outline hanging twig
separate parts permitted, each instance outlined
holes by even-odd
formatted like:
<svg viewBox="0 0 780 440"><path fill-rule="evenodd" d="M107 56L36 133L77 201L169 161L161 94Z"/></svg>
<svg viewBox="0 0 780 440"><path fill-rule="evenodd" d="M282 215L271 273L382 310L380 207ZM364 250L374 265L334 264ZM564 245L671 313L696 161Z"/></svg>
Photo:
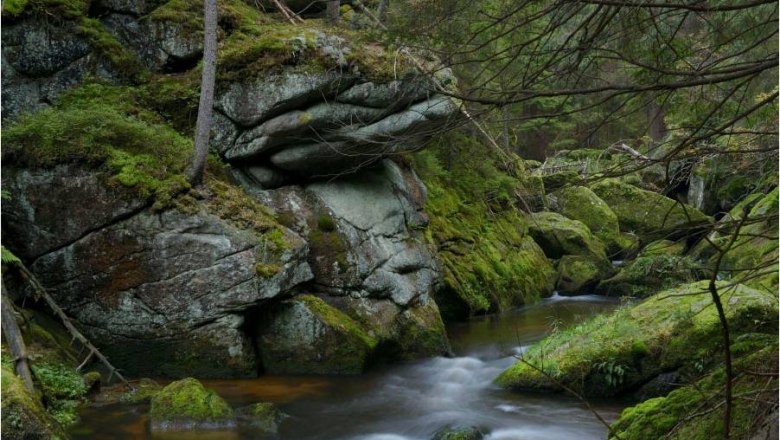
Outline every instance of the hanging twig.
<svg viewBox="0 0 780 440"><path fill-rule="evenodd" d="M16 263L20 272L33 288L36 299L43 298L49 307L60 319L63 324L70 333L72 337L90 350L87 360L94 355L107 367L110 373L109 380L115 375L126 386L131 390L135 389L123 376L93 344L73 325L70 319L60 307L56 303L43 286L31 272L21 263ZM79 368L80 368L87 362L85 360Z"/></svg>
<svg viewBox="0 0 780 440"><path fill-rule="evenodd" d="M31 372L27 360L27 353L25 344L13 313L11 302L6 293L4 283L1 287L0 309L2 309L0 317L2 320L2 330L5 338L8 343L15 365L17 374L23 381L27 389L34 394L34 387Z"/></svg>

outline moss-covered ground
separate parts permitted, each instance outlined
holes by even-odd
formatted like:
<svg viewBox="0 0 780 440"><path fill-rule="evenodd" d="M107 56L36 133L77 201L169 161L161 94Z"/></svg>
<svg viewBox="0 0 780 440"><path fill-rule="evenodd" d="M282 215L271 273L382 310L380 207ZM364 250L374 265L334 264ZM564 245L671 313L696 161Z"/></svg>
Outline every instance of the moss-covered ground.
<svg viewBox="0 0 780 440"><path fill-rule="evenodd" d="M620 417L611 427L612 437L627 440L664 439L707 440L721 437L723 432L723 420L724 399L723 394L724 372L722 368L718 368L692 384L673 391L666 396L650 399L624 410ZM748 335L733 344L732 350L737 359L733 367L738 373L733 384L734 405L731 420L731 439L763 438L755 437L762 427L762 423L777 405L777 337L770 335ZM770 426L769 430L776 430L777 426Z"/></svg>
<svg viewBox="0 0 780 440"><path fill-rule="evenodd" d="M657 294L637 304L623 307L610 315L602 315L578 325L556 333L531 347L520 362L503 372L495 381L503 387L520 389L561 390L561 383L579 390L590 396L617 395L640 385L662 372L678 370L683 378L693 377L719 363L722 345L720 324L705 281L677 287ZM758 332L773 334L777 332L777 300L775 295L739 285L719 284L719 289L734 338L742 334Z"/></svg>

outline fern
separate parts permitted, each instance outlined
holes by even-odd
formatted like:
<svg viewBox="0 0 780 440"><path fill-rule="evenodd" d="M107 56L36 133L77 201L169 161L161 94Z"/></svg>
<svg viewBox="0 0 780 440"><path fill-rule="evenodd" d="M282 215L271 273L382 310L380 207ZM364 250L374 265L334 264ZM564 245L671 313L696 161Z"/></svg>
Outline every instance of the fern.
<svg viewBox="0 0 780 440"><path fill-rule="evenodd" d="M21 263L21 260L14 254L6 248L4 246L0 246L0 256L3 264L9 264L13 265Z"/></svg>

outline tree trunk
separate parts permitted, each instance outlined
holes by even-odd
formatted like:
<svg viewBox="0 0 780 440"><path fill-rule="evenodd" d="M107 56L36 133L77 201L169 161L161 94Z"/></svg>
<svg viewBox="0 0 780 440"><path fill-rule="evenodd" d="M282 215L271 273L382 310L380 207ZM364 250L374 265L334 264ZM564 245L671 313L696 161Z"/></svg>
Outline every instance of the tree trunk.
<svg viewBox="0 0 780 440"><path fill-rule="evenodd" d="M209 147L209 140L215 84L217 47L217 0L204 0L204 24L205 28L204 39L203 67L201 81L201 85L198 114L196 125L195 145L193 158L188 175L190 182L194 187L202 183Z"/></svg>
<svg viewBox="0 0 780 440"><path fill-rule="evenodd" d="M381 22L385 22L387 17L387 8L388 10L390 0L380 0L378 5L377 8L377 14L376 12L377 17Z"/></svg>
<svg viewBox="0 0 780 440"><path fill-rule="evenodd" d="M34 387L32 378L27 359L26 347L19 328L13 313L13 309L10 301L5 292L5 286L2 285L0 304L3 336L8 344L15 363L17 375L21 378L30 392L34 394Z"/></svg>
<svg viewBox="0 0 780 440"><path fill-rule="evenodd" d="M330 0L327 4L326 14L328 22L332 25L338 25L340 18L340 0Z"/></svg>

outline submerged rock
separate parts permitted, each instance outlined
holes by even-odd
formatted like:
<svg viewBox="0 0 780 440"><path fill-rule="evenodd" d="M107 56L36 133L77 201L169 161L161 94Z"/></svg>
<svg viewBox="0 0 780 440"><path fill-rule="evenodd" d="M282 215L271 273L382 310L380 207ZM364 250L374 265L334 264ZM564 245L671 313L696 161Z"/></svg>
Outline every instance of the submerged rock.
<svg viewBox="0 0 780 440"><path fill-rule="evenodd" d="M192 378L187 378L172 383L166 386L151 399L150 413L150 424L152 432L223 429L234 427L236 423L232 408L218 395L214 391L208 390L197 380Z"/></svg>
<svg viewBox="0 0 780 440"><path fill-rule="evenodd" d="M282 412L272 403L257 403L237 409L235 412L238 424L240 428L246 428L250 429L254 435L273 435L277 434L279 425L287 415Z"/></svg>

